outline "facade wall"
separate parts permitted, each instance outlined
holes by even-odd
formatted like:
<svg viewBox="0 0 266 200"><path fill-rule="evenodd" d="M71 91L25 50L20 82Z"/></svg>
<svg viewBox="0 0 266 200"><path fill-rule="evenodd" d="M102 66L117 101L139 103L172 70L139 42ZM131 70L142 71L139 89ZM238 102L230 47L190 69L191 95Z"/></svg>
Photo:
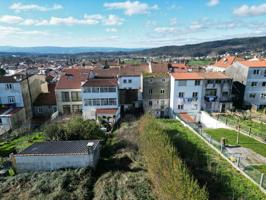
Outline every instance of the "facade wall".
<svg viewBox="0 0 266 200"><path fill-rule="evenodd" d="M266 106L266 67L264 68L249 68L248 75L246 83L244 98L244 105L255 105L259 107L262 106ZM259 73L258 74L254 74L254 70L258 70ZM252 85L256 83L256 86ZM255 94L255 98L254 96Z"/></svg>
<svg viewBox="0 0 266 200"><path fill-rule="evenodd" d="M34 109L34 116L43 117L49 117L54 113L57 111L57 106L55 105L51 106L46 105L42 106L34 106L33 111Z"/></svg>
<svg viewBox="0 0 266 200"><path fill-rule="evenodd" d="M203 80L200 80L200 85L195 85L195 80L186 80L186 85L182 86L181 85L180 80L175 80L172 76L171 78L171 98L170 107L172 114L174 114L178 113L185 112L196 115L200 111L201 107L201 101L203 97L202 95L203 85ZM193 93L197 93L197 97L193 97ZM183 97L180 97L180 93L183 93Z"/></svg>
<svg viewBox="0 0 266 200"><path fill-rule="evenodd" d="M43 75L33 75L29 77L30 93L31 91L32 102L34 102L36 100L40 93L47 93L48 91L48 85L45 79L45 76Z"/></svg>
<svg viewBox="0 0 266 200"><path fill-rule="evenodd" d="M20 83L21 82L16 82L18 83L9 83L12 85L12 89L7 89L6 87L6 83L0 83L0 104L10 104L8 97L15 97L15 103L16 107L24 107L24 105L22 93L22 89Z"/></svg>
<svg viewBox="0 0 266 200"><path fill-rule="evenodd" d="M152 75L144 76L143 79L143 106L144 112L148 112L153 114L154 116L159 117L167 117L169 116L170 92L170 80L169 75L165 74L167 75Z"/></svg>
<svg viewBox="0 0 266 200"><path fill-rule="evenodd" d="M96 109L110 109L114 108L118 109L119 107L119 92L117 86L115 92L110 92L88 93L84 92L84 88L82 88L82 108L83 118L86 119L96 119ZM114 99L116 100L116 104L112 105L88 105L85 101L89 99L99 99L97 100L106 99ZM120 115L120 112L119 113Z"/></svg>
<svg viewBox="0 0 266 200"><path fill-rule="evenodd" d="M56 99L57 105L57 110L58 110L60 114L68 114L64 111L63 107L65 106L69 106L70 108L70 113L74 113L75 111L74 107L77 106L79 106L82 110L82 96L81 89L61 89L59 90L55 90ZM79 92L81 96L79 97L81 97L80 101L73 101L71 97L71 92ZM64 102L62 99L62 92L68 92L69 96L69 100L68 102ZM81 110L80 111L81 113Z"/></svg>
<svg viewBox="0 0 266 200"><path fill-rule="evenodd" d="M118 85L119 89L136 89L140 90L142 89L141 84L141 76L123 76L119 77L118 81Z"/></svg>

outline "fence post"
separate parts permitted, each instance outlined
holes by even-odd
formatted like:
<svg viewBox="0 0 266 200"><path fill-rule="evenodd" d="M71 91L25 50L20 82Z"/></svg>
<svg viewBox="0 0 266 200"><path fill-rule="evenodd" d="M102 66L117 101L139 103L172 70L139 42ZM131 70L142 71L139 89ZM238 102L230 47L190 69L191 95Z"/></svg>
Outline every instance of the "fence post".
<svg viewBox="0 0 266 200"><path fill-rule="evenodd" d="M209 140L210 145L212 141L212 137L210 135Z"/></svg>
<svg viewBox="0 0 266 200"><path fill-rule="evenodd" d="M223 144L221 142L221 146L220 151L223 152Z"/></svg>
<svg viewBox="0 0 266 200"><path fill-rule="evenodd" d="M237 166L239 169L240 163L240 156L238 156L237 159Z"/></svg>
<svg viewBox="0 0 266 200"><path fill-rule="evenodd" d="M262 173L260 179L260 185L262 188L263 184L264 178L264 173Z"/></svg>
<svg viewBox="0 0 266 200"><path fill-rule="evenodd" d="M249 129L249 135L251 135L251 126Z"/></svg>

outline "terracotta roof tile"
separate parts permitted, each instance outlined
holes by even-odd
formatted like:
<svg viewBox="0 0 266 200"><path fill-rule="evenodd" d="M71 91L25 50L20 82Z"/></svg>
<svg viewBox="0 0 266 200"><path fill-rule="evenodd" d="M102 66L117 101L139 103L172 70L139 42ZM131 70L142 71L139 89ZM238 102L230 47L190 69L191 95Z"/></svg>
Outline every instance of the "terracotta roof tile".
<svg viewBox="0 0 266 200"><path fill-rule="evenodd" d="M179 72L175 73L170 74L177 80L200 80L217 79L231 79L230 77L221 72L203 72L205 73L199 72L187 72L185 73Z"/></svg>
<svg viewBox="0 0 266 200"><path fill-rule="evenodd" d="M41 93L37 98L34 103L34 106L52 105L56 105L55 88L55 84L48 84L48 93Z"/></svg>
<svg viewBox="0 0 266 200"><path fill-rule="evenodd" d="M96 109L96 114L114 114L112 115L116 114L117 110L118 109L113 108L115 109Z"/></svg>
<svg viewBox="0 0 266 200"><path fill-rule="evenodd" d="M88 79L82 86L83 87L103 87L108 86L106 87L111 86L117 86L117 79L106 79L100 78L102 79L96 78L92 79Z"/></svg>
<svg viewBox="0 0 266 200"><path fill-rule="evenodd" d="M250 61L241 61L238 63L242 63L240 64L244 65L248 67L252 67L250 68L255 67L253 68L259 67L266 68L266 60L254 60Z"/></svg>
<svg viewBox="0 0 266 200"><path fill-rule="evenodd" d="M243 59L235 56L227 56L223 58L216 62L214 65L215 66L223 68L226 68L230 66L235 62L237 61L241 61L245 59Z"/></svg>

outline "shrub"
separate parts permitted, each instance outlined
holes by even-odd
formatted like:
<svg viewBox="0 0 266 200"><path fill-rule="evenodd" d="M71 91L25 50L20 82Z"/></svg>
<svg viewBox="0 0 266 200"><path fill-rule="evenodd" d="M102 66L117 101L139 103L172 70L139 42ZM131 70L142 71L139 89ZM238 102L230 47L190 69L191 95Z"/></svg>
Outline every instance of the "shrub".
<svg viewBox="0 0 266 200"><path fill-rule="evenodd" d="M183 162L179 157L176 151L169 138L163 129L160 125L154 118L149 115L145 115L140 121L139 127L140 139L140 148L146 161L148 172L156 192L159 199L171 200L174 199L178 200L180 199L203 200L208 199L208 195L205 189L200 187L195 179L191 175Z"/></svg>

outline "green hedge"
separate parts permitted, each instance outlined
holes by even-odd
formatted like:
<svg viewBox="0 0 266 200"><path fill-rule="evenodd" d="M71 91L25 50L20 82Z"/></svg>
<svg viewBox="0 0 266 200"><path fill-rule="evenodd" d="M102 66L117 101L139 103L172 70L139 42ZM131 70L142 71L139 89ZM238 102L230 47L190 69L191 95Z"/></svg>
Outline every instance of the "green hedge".
<svg viewBox="0 0 266 200"><path fill-rule="evenodd" d="M197 181L193 178L186 167L183 162L178 155L170 139L161 127L157 120L152 117L146 114L140 121L139 127L140 139L140 149L145 159L147 165L148 173L157 195L158 199L171 200L175 199L176 200L190 199L191 200L203 200L208 199L208 194L204 188L200 188Z"/></svg>

